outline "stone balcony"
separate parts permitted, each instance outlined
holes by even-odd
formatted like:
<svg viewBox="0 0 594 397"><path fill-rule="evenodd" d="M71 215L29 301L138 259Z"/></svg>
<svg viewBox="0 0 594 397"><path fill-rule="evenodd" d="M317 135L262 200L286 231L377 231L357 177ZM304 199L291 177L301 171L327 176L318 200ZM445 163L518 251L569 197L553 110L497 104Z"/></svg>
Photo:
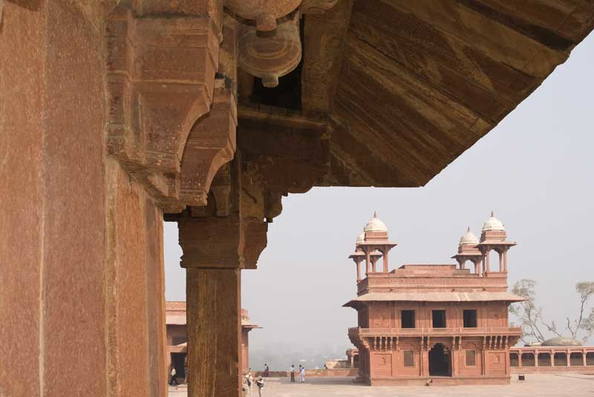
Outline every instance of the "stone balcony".
<svg viewBox="0 0 594 397"><path fill-rule="evenodd" d="M456 327L448 328L366 328L354 327L348 329L348 334L350 338L400 337L480 337L484 336L495 337L499 336L520 337L522 332L521 328L511 327L491 327L469 328Z"/></svg>

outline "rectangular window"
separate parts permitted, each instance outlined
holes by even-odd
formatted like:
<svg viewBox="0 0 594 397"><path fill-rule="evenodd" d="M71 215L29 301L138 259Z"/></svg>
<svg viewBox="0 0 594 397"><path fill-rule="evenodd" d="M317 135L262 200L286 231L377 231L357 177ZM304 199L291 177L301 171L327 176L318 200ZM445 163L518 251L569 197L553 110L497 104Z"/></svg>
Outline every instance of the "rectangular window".
<svg viewBox="0 0 594 397"><path fill-rule="evenodd" d="M463 317L464 327L467 328L476 328L477 326L477 311L475 310L464 310L463 313Z"/></svg>
<svg viewBox="0 0 594 397"><path fill-rule="evenodd" d="M401 327L404 328L415 328L415 311L413 310L402 310L401 313Z"/></svg>
<svg viewBox="0 0 594 397"><path fill-rule="evenodd" d="M414 361L414 352L412 351L403 351L404 357L404 367L413 367L415 366Z"/></svg>
<svg viewBox="0 0 594 397"><path fill-rule="evenodd" d="M432 312L432 316L433 328L446 328L446 311L444 310L433 310Z"/></svg>
<svg viewBox="0 0 594 397"><path fill-rule="evenodd" d="M466 350L466 356L465 358L466 366L475 366L476 364L476 352L473 350Z"/></svg>

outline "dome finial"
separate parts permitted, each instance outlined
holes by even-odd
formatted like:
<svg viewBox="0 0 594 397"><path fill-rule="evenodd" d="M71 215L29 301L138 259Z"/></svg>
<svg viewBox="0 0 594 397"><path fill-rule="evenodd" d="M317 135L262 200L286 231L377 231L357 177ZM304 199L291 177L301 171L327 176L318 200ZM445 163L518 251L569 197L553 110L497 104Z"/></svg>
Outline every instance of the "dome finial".
<svg viewBox="0 0 594 397"><path fill-rule="evenodd" d="M494 212L492 209L491 214L491 215L489 216L494 217Z"/></svg>
<svg viewBox="0 0 594 397"><path fill-rule="evenodd" d="M468 232L472 231L470 230L470 226L467 227L467 232Z"/></svg>
<svg viewBox="0 0 594 397"><path fill-rule="evenodd" d="M377 218L377 211L374 211L373 216L375 218Z"/></svg>

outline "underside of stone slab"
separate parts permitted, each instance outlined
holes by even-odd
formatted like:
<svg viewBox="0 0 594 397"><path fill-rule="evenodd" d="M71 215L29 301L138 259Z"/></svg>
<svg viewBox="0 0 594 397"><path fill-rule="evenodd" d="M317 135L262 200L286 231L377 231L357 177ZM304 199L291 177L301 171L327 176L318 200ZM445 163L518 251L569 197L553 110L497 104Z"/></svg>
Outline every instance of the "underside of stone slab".
<svg viewBox="0 0 594 397"><path fill-rule="evenodd" d="M489 131L533 91L557 66L566 60L570 52L594 27L594 3L584 0L541 1L461 0L412 1L404 0L345 0L324 14L306 16L304 23L304 62L301 72L301 110L303 114L328 119L330 136L327 167L315 184L329 186L366 186L407 187L422 186Z"/></svg>

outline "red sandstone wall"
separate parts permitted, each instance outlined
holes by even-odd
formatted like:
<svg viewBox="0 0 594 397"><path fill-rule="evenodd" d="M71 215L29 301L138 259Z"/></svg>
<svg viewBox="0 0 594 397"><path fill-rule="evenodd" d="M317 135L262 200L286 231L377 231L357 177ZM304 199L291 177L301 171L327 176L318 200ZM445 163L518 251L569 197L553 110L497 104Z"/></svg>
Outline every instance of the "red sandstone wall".
<svg viewBox="0 0 594 397"><path fill-rule="evenodd" d="M476 309L478 318L478 327L508 327L507 310L507 304L499 302L455 303L414 303L374 302L369 305L368 325L365 320L366 314L363 310L359 310L359 327L366 328L363 324L367 325L368 328L401 328L400 310L415 310L417 328L432 328L432 310L446 310L447 328L459 328L463 327L463 310L470 309Z"/></svg>
<svg viewBox="0 0 594 397"><path fill-rule="evenodd" d="M161 214L140 186L130 180L115 161L106 159L104 148L105 100L103 74L103 29L92 16L101 12L99 1L83 11L66 1L55 0L46 2L32 1L26 3L29 9L5 1L0 32L0 230L0 339L0 395L13 396L163 396L166 392L164 358L164 318Z"/></svg>

